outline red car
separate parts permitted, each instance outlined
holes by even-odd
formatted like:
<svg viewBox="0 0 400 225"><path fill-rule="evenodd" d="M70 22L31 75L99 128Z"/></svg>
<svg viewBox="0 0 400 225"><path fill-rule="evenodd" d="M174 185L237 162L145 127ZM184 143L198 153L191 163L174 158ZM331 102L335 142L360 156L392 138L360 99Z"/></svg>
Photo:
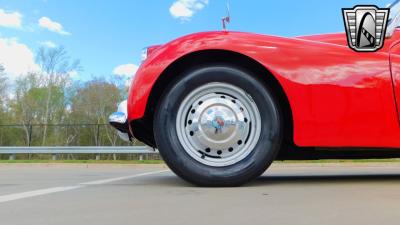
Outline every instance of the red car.
<svg viewBox="0 0 400 225"><path fill-rule="evenodd" d="M309 159L342 157L376 156L381 153L391 156L386 150L400 148L400 30L396 29L400 21L398 11L400 4L396 3L392 7L384 48L376 52L356 52L348 47L345 33L327 34L290 38L226 31L197 33L183 37L166 44L150 47L143 53L143 62L132 83L127 104L122 104L119 111L110 117L110 123L117 128L126 139L135 138L158 149L164 160L175 173L184 179L200 186L237 186L254 179L265 171L277 157L284 159L300 157ZM362 147L363 151L350 151L344 150Z"/></svg>

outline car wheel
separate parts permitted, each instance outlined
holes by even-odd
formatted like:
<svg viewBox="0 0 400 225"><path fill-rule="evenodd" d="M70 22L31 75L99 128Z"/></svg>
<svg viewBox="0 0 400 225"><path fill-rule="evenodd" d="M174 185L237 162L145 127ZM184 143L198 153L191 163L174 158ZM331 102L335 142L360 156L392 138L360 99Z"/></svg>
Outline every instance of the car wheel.
<svg viewBox="0 0 400 225"><path fill-rule="evenodd" d="M154 119L154 133L157 146L163 158L169 167L180 177L199 186L239 186L261 175L272 163L280 148L282 137L282 129L280 109L270 89L251 73L245 70L226 65L211 65L195 69L186 73L179 79L167 88L156 111Z"/></svg>

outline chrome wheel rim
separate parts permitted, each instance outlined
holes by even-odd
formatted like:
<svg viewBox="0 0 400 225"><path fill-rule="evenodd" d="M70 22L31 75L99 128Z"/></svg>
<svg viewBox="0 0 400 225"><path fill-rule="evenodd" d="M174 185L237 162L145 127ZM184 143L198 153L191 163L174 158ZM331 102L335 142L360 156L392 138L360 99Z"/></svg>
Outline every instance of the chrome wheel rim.
<svg viewBox="0 0 400 225"><path fill-rule="evenodd" d="M216 82L204 85L194 90L184 99L179 107L176 119L176 128L179 141L186 152L194 159L203 164L216 167L220 167L232 165L238 163L250 154L255 147L260 137L261 129L261 117L257 106L250 95L240 88L229 84Z"/></svg>

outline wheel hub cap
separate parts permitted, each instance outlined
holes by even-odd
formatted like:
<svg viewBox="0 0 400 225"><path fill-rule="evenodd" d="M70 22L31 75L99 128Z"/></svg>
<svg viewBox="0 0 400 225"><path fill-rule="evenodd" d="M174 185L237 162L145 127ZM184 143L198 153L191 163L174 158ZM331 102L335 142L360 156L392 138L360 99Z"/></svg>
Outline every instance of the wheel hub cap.
<svg viewBox="0 0 400 225"><path fill-rule="evenodd" d="M230 100L222 99L217 96L215 96L205 101L201 106L196 109L197 114L193 114L193 120L194 122L192 127L197 133L193 138L193 140L197 138L199 142L206 146L216 149L228 149L232 146L240 139L244 139L245 132L244 116L237 104L233 104Z"/></svg>
<svg viewBox="0 0 400 225"><path fill-rule="evenodd" d="M219 83L211 83L195 90L183 101L179 109L177 117L177 130L178 138L187 153L200 162L207 165L214 166L224 166L231 165L241 160L251 153L260 136L260 116L256 105L251 98L243 90L231 85Z"/></svg>

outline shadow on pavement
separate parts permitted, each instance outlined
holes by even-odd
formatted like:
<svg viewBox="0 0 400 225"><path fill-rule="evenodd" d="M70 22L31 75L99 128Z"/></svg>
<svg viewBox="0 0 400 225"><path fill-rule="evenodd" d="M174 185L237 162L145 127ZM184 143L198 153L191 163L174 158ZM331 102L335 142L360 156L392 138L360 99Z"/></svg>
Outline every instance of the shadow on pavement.
<svg viewBox="0 0 400 225"><path fill-rule="evenodd" d="M264 185L287 184L299 184L322 183L360 183L367 182L365 183L376 182L387 182L400 181L400 173L398 174L352 174L318 175L265 175L260 177L246 186L260 186Z"/></svg>
<svg viewBox="0 0 400 225"><path fill-rule="evenodd" d="M288 184L292 185L315 184L328 184L333 183L337 184L360 183L389 182L396 182L400 181L400 171L399 174L391 173L355 174L329 174L307 175L302 174L298 175L289 174L287 175L280 175L268 174L261 176L255 180L241 187L269 186L270 185L283 185ZM145 177L139 180L135 180L134 182L136 185L140 185L164 187L180 187L184 188L191 187L197 187L180 178L172 173L167 173L153 176Z"/></svg>

